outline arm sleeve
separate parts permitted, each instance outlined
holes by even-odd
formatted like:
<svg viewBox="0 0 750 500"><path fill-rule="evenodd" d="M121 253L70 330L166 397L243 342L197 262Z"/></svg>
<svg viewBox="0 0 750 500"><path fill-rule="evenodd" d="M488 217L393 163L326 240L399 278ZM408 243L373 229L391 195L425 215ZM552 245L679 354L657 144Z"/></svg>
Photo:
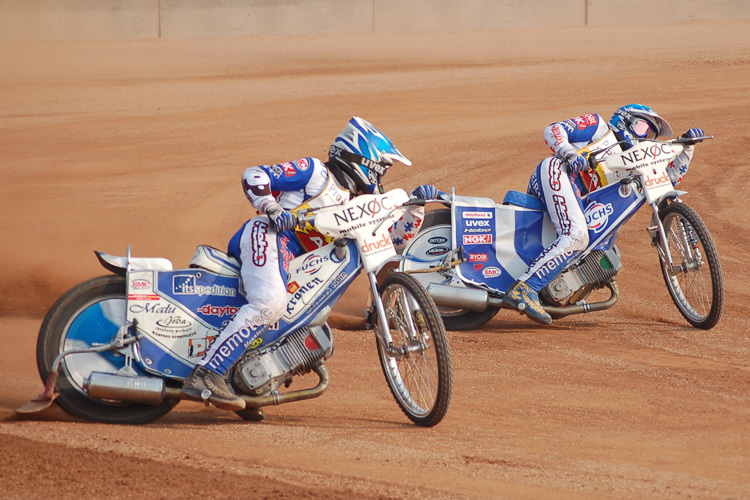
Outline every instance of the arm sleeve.
<svg viewBox="0 0 750 500"><path fill-rule="evenodd" d="M694 153L694 146L690 145L684 147L683 151L667 166L667 172L674 186L677 186L683 179L687 172Z"/></svg>
<svg viewBox="0 0 750 500"><path fill-rule="evenodd" d="M425 211L423 206L411 206L398 221L393 224L389 230L396 250L400 250L404 248L408 242L417 234L424 218Z"/></svg>

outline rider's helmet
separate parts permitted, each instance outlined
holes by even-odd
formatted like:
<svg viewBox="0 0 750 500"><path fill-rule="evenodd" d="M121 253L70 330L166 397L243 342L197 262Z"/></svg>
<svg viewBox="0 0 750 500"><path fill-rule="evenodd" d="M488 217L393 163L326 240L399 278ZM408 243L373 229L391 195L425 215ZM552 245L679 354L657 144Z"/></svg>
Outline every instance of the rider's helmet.
<svg viewBox="0 0 750 500"><path fill-rule="evenodd" d="M329 151L329 159L327 166L341 186L349 190L353 195L383 193L382 179L389 167L397 160L408 166L412 164L384 134L364 119L354 116L335 140Z"/></svg>
<svg viewBox="0 0 750 500"><path fill-rule="evenodd" d="M616 110L609 122L618 137L622 140L626 140L628 145L632 147L635 138L646 139L654 139L663 136L672 136L672 129L668 122L651 109L650 107L639 104L629 104Z"/></svg>

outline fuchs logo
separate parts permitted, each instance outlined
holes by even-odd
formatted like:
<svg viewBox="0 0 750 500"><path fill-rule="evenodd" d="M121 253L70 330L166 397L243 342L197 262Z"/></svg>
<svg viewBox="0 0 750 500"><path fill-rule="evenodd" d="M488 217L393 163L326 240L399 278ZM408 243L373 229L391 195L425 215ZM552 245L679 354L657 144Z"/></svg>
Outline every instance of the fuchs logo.
<svg viewBox="0 0 750 500"><path fill-rule="evenodd" d="M601 232L607 225L609 215L613 214L613 206L609 203L605 205L601 203L597 202L587 208L584 214L587 222L587 227L597 233Z"/></svg>
<svg viewBox="0 0 750 500"><path fill-rule="evenodd" d="M197 309L197 313L198 312L204 315L211 316L217 316L221 317L229 315L235 315L239 311L239 307L231 306L227 305L223 306L215 306L208 304L206 304Z"/></svg>
<svg viewBox="0 0 750 500"><path fill-rule="evenodd" d="M141 290L150 288L152 283L148 280L142 279L136 279L131 281L131 289L137 290Z"/></svg>
<svg viewBox="0 0 750 500"><path fill-rule="evenodd" d="M488 254L484 253L476 253L474 254L469 254L469 262L487 262L488 260Z"/></svg>
<svg viewBox="0 0 750 500"><path fill-rule="evenodd" d="M501 271L499 268L495 267L486 267L482 272L483 277L488 278L495 278L501 275Z"/></svg>
<svg viewBox="0 0 750 500"><path fill-rule="evenodd" d="M315 254L312 254L305 258L299 269L303 272L309 274L314 274L318 272L321 268L325 261L328 260L328 257Z"/></svg>
<svg viewBox="0 0 750 500"><path fill-rule="evenodd" d="M490 234L479 234L475 235L463 235L463 245L478 244L492 244L493 240L493 236Z"/></svg>
<svg viewBox="0 0 750 500"><path fill-rule="evenodd" d="M193 275L175 275L173 278L173 293L177 295L196 295L200 296L209 295L213 296L236 297L237 289L215 284L210 286L200 285L196 284L196 277Z"/></svg>
<svg viewBox="0 0 750 500"><path fill-rule="evenodd" d="M440 245L448 242L447 238L440 236L436 236L428 239L428 243L435 245Z"/></svg>
<svg viewBox="0 0 750 500"><path fill-rule="evenodd" d="M462 213L463 219L492 219L492 212L484 211L467 211Z"/></svg>
<svg viewBox="0 0 750 500"><path fill-rule="evenodd" d="M433 256L437 256L442 255L448 252L450 248L443 246L438 246L431 248L425 252L428 255Z"/></svg>

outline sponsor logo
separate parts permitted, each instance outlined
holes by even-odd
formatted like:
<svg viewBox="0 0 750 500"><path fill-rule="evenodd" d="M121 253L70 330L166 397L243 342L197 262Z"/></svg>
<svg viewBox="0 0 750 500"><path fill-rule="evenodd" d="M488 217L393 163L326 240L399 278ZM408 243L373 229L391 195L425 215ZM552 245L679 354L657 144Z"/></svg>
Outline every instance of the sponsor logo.
<svg viewBox="0 0 750 500"><path fill-rule="evenodd" d="M487 262L488 260L488 254L486 253L476 253L474 254L469 254L469 262Z"/></svg>
<svg viewBox="0 0 750 500"><path fill-rule="evenodd" d="M217 306L206 304L197 309L197 313L198 312L204 315L211 316L217 316L221 317L229 315L234 315L238 312L240 308L238 307L226 305L222 306Z"/></svg>
<svg viewBox="0 0 750 500"><path fill-rule="evenodd" d="M206 295L211 296L236 297L237 291L235 288L214 284L210 286L202 285L198 285L194 275L175 275L173 278L173 293L176 295L195 295L202 296Z"/></svg>
<svg viewBox="0 0 750 500"><path fill-rule="evenodd" d="M391 238L387 233L383 233L381 237L377 240L364 243L360 248L361 252L364 254L373 254L393 248L393 244Z"/></svg>
<svg viewBox="0 0 750 500"><path fill-rule="evenodd" d="M323 284L323 281L319 278L314 278L309 282L298 286L292 297L288 299L287 309L287 313L291 314L295 307L298 302L307 294L315 289L319 285Z"/></svg>
<svg viewBox="0 0 750 500"><path fill-rule="evenodd" d="M153 294L129 294L128 296L128 300L131 301L137 301L141 300L148 301L156 301L160 300L160 299L159 295Z"/></svg>
<svg viewBox="0 0 750 500"><path fill-rule="evenodd" d="M252 259L253 264L258 267L263 267L266 262L266 249L268 245L266 240L266 236L268 229L268 225L267 223L257 220L251 224L251 237Z"/></svg>
<svg viewBox="0 0 750 500"><path fill-rule="evenodd" d="M561 167L562 163L558 159L554 158L549 161L548 175L549 173L549 184L550 188L554 191L559 191L561 188L560 175L561 177Z"/></svg>
<svg viewBox="0 0 750 500"><path fill-rule="evenodd" d="M578 117L574 119L578 129L582 130L592 125L597 125L598 121L595 115L590 114L586 114Z"/></svg>
<svg viewBox="0 0 750 500"><path fill-rule="evenodd" d="M131 281L130 285L131 289L137 290L141 290L150 288L152 283L148 280L142 279L136 279Z"/></svg>
<svg viewBox="0 0 750 500"><path fill-rule="evenodd" d="M450 248L443 246L436 246L438 247L433 247L429 249L425 252L427 255L433 256L437 256L442 255L448 252Z"/></svg>
<svg viewBox="0 0 750 500"><path fill-rule="evenodd" d="M499 268L495 267L486 267L482 272L483 277L488 278L495 278L501 275L501 271Z"/></svg>
<svg viewBox="0 0 750 500"><path fill-rule="evenodd" d="M493 218L492 212L488 211L466 211L461 214L464 219L489 219Z"/></svg>
<svg viewBox="0 0 750 500"><path fill-rule="evenodd" d="M584 213L588 228L596 233L600 232L607 226L608 218L614 211L612 205L609 203L605 205L598 202L589 206Z"/></svg>
<svg viewBox="0 0 750 500"><path fill-rule="evenodd" d="M653 160L662 159L662 161L667 161L673 154L672 148L667 144L653 144L652 146L641 148L633 148L625 152L620 154L623 164L636 163L646 160ZM661 157L666 155L668 158L661 158Z"/></svg>
<svg viewBox="0 0 750 500"><path fill-rule="evenodd" d="M300 287L298 283L294 281L293 281L289 283L287 287L287 291L292 294L299 290Z"/></svg>
<svg viewBox="0 0 750 500"><path fill-rule="evenodd" d="M468 227L491 227L490 220L484 219L482 220L469 220L465 221L465 226Z"/></svg>
<svg viewBox="0 0 750 500"><path fill-rule="evenodd" d="M163 318L156 321L156 324L160 327L167 329L183 329L187 328L192 325L191 321L190 321L179 316L171 316Z"/></svg>
<svg viewBox="0 0 750 500"><path fill-rule="evenodd" d="M474 266L474 270L475 272L480 270L485 266L482 264L475 263Z"/></svg>
<svg viewBox="0 0 750 500"><path fill-rule="evenodd" d="M145 304L133 304L128 307L130 311L136 314L161 314L168 315L176 313L176 308L170 304L165 304L163 305L160 303L155 304L147 303Z"/></svg>
<svg viewBox="0 0 750 500"><path fill-rule="evenodd" d="M493 236L490 234L480 234L476 235L463 235L463 245L480 244L492 244L493 240Z"/></svg>
<svg viewBox="0 0 750 500"><path fill-rule="evenodd" d="M296 171L295 166L293 162L288 162L281 164L281 166L282 170L283 169L285 177L291 177L295 175Z"/></svg>
<svg viewBox="0 0 750 500"><path fill-rule="evenodd" d="M347 224L365 218L369 218L374 219L376 215L383 211L389 211L394 208L392 200L387 197L382 198L376 198L368 200L363 203L349 207L347 209L334 213L334 219L339 227L343 224Z"/></svg>
<svg viewBox="0 0 750 500"><path fill-rule="evenodd" d="M466 228L462 231L465 233L485 233L492 232L492 228Z"/></svg>
<svg viewBox="0 0 750 500"><path fill-rule="evenodd" d="M322 265L330 258L326 255L311 254L305 258L299 268L299 270L305 273L310 274L314 274L321 270Z"/></svg>
<svg viewBox="0 0 750 500"><path fill-rule="evenodd" d="M671 185L671 180L666 172L660 177L656 177L648 176L645 181L644 185L649 188L654 188L669 184Z"/></svg>
<svg viewBox="0 0 750 500"><path fill-rule="evenodd" d="M568 214L568 210L565 198L559 195L553 195L553 200L555 209L555 213L558 219L560 226L561 230L561 234L566 235L570 235L571 223Z"/></svg>
<svg viewBox="0 0 750 500"><path fill-rule="evenodd" d="M297 168L301 171L305 171L309 168L310 164L310 163L307 158L303 158L297 161Z"/></svg>
<svg viewBox="0 0 750 500"><path fill-rule="evenodd" d="M430 244L439 245L446 243L447 243L448 239L445 237L440 236L436 236L428 239L428 243Z"/></svg>

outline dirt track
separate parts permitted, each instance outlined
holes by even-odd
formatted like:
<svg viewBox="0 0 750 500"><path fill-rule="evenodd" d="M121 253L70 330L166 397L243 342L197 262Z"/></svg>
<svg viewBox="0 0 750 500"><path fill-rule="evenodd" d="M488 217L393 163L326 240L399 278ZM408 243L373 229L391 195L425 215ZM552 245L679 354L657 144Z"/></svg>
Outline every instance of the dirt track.
<svg viewBox="0 0 750 500"><path fill-rule="evenodd" d="M603 28L402 35L264 37L227 40L0 44L0 178L0 280L0 374L5 382L0 396L0 498L124 498L149 492L156 498L248 497L253 498L750 498L750 352L747 257L750 156L750 23L698 23L611 31ZM351 115L363 116L387 133L416 166L391 169L388 186L410 188L427 181L460 193L501 198L507 189L524 189L533 166L547 153L540 133L549 122L590 111L606 115L630 101L649 104L670 121L677 134L698 125L717 138L700 145L684 186L687 202L705 218L722 257L727 294L724 316L717 328L705 333L688 327L670 301L646 234L647 214L641 213L625 227L618 242L623 254L620 303L608 312L562 320L545 329L504 311L481 331L449 333L454 367L454 395L447 418L432 430L410 426L387 391L369 331L336 330L336 354L329 362L333 386L320 399L270 408L263 424L246 423L233 415L185 402L155 424L137 427L81 423L55 409L37 419L16 419L13 410L42 390L35 366L35 342L42 315L58 295L79 281L104 273L91 253L95 249L122 254L129 243L137 256L163 256L184 267L197 243L221 246L251 213L238 182L245 166L323 155ZM354 315L365 303L362 288L351 290L338 312Z"/></svg>

